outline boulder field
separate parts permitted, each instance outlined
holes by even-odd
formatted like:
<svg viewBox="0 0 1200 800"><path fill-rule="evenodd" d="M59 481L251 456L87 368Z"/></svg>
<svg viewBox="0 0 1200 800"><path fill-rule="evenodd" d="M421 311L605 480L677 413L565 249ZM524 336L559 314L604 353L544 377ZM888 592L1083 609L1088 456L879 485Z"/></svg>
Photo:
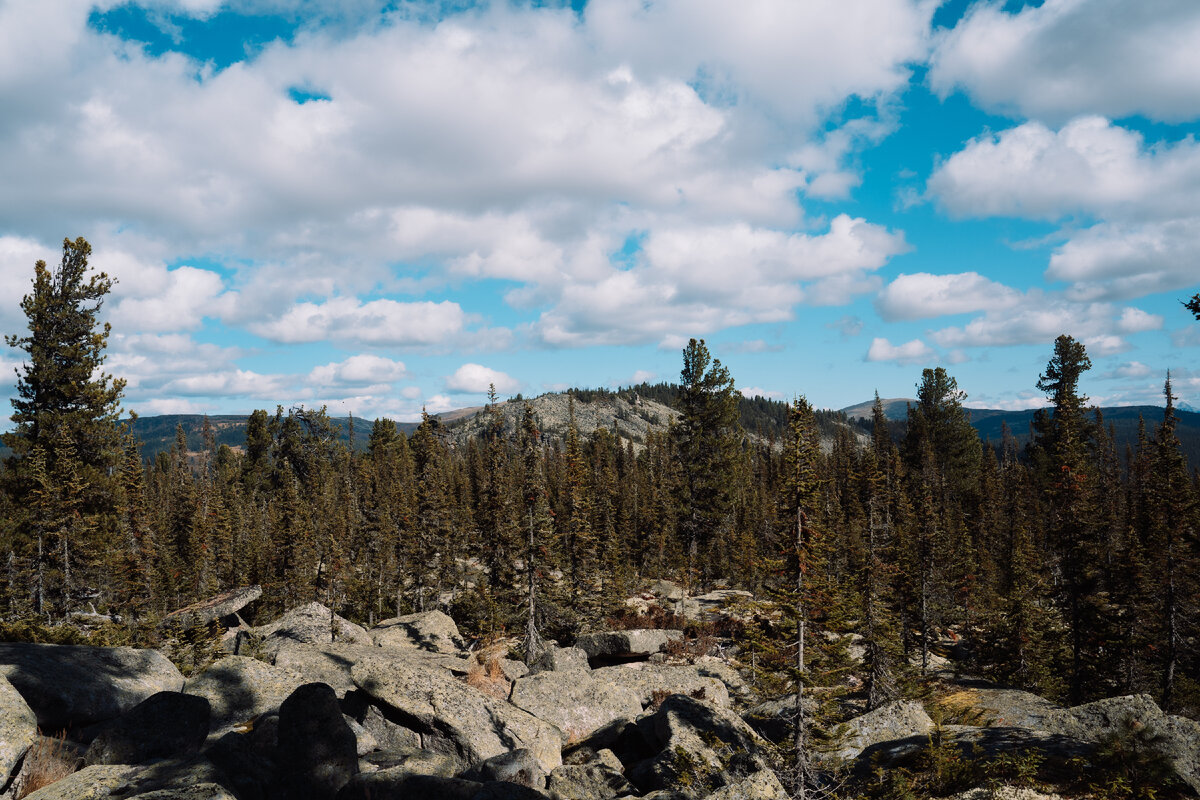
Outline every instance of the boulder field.
<svg viewBox="0 0 1200 800"><path fill-rule="evenodd" d="M238 602L258 596L242 590L176 615L203 624L218 618L240 635L225 638L230 652L187 679L158 651L0 642L0 799L67 800L120 797L129 800L338 800L406 798L417 800L608 800L612 798L786 800L775 743L786 741L795 698L758 702L736 665L725 659L693 658L691 663L669 663L662 649L683 634L663 631L604 631L580 637L577 648L552 648L528 671L525 664L469 651L450 617L437 611L395 618L365 630L314 602L252 629L237 618ZM866 770L897 763L929 743L932 732L975 753L1016 743L1070 755L1087 754L1109 731L1134 719L1159 731L1177 772L1193 790L1200 790L1200 724L1162 713L1148 696L1115 698L1064 709L1033 695L978 683L945 699L969 724L935 726L921 703L903 700L844 720L813 759L819 766Z"/></svg>

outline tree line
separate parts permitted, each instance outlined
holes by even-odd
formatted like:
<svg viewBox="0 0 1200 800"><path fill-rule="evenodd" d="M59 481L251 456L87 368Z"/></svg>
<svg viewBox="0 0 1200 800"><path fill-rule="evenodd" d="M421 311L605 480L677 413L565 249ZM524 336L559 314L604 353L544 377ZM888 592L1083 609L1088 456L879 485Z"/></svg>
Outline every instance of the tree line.
<svg viewBox="0 0 1200 800"><path fill-rule="evenodd" d="M1078 389L1090 362L1081 342L1060 335L1036 384L1049 400L1024 448L1008 434L997 445L979 440L955 379L942 368L923 370L902 431L890 430L878 397L869 429L841 423L823 448L815 411L802 396L787 406L785 421L761 436L746 435L732 376L699 339L686 345L679 383L668 392L680 418L637 444L604 428L583 435L572 417L562 441L544 438L528 403L516 433L506 433L494 392L485 408L483 434L452 447L438 418L426 415L410 437L385 418L351 435L367 437L365 452L348 447L323 409L257 410L250 416L244 447L217 446L210 426L199 451L190 451L181 429L174 447L146 463L118 410L124 384L102 371L108 328L96 316L112 280L86 268L90 247L81 239L67 242L57 270L39 262L24 308L30 332L6 340L25 353L0 484L0 611L8 621L34 617L51 623L89 606L143 620L230 588L259 583L264 615L315 599L363 623L433 607L447 610L470 636L529 632L564 640L618 612L644 579L672 578L695 594L719 586L745 588L781 609L737 630L740 644L778 672L819 684L840 679L824 633L859 634L865 653L865 691L874 707L895 696L902 682L926 671L943 647L953 644L980 674L1066 702L1148 691L1168 710L1196 715L1200 708L1197 602L1200 598L1200 483L1180 451L1169 375L1161 418L1143 422L1136 444L1119 453L1109 426ZM809 642L808 662L793 646Z"/></svg>

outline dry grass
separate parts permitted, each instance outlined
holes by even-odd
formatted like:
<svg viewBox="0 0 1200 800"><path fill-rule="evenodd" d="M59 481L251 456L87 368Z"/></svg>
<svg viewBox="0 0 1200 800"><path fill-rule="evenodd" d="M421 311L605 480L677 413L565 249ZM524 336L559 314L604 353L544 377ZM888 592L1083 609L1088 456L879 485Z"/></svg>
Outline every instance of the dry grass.
<svg viewBox="0 0 1200 800"><path fill-rule="evenodd" d="M465 682L470 686L486 693L499 699L507 699L511 690L511 683L504 674L501 663L504 647L490 647L476 653L465 677Z"/></svg>
<svg viewBox="0 0 1200 800"><path fill-rule="evenodd" d="M961 724L975 726L987 726L990 720L988 713L977 706L981 696L976 690L964 689L945 694L935 700L931 711L933 716L940 716L942 722L949 724Z"/></svg>
<svg viewBox="0 0 1200 800"><path fill-rule="evenodd" d="M13 796L18 800L66 777L76 771L78 756L74 749L65 743L65 734L58 737L40 736L25 756L26 761Z"/></svg>

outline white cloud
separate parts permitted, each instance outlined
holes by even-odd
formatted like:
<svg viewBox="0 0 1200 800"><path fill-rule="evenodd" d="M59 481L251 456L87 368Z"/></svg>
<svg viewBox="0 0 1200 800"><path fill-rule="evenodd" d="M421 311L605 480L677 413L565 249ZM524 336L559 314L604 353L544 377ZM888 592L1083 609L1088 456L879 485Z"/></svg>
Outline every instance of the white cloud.
<svg viewBox="0 0 1200 800"><path fill-rule="evenodd" d="M172 380L163 387L164 392L187 396L273 398L288 391L292 384L292 379L283 375L268 375L246 370L237 369L223 372L183 377Z"/></svg>
<svg viewBox="0 0 1200 800"><path fill-rule="evenodd" d="M1152 368L1138 361L1132 361L1120 365L1114 369L1099 376L1102 378L1115 379L1144 378L1150 376L1154 371Z"/></svg>
<svg viewBox="0 0 1200 800"><path fill-rule="evenodd" d="M333 362L313 368L308 377L310 382L321 385L333 386L387 384L408 376L404 363L372 354L359 354L348 358L340 362Z"/></svg>
<svg viewBox="0 0 1200 800"><path fill-rule="evenodd" d="M1078 213L1131 218L1194 213L1196 192L1200 190L1200 144L1190 138L1147 148L1140 133L1115 125L1100 116L1077 117L1056 132L1036 121L974 139L935 169L927 188L950 213L960 216L1011 216L1053 220Z"/></svg>
<svg viewBox="0 0 1200 800"><path fill-rule="evenodd" d="M932 349L920 339L915 339L899 345L892 345L886 338L874 338L865 359L870 362L893 361L904 364L911 364L926 363L934 359L936 355Z"/></svg>
<svg viewBox="0 0 1200 800"><path fill-rule="evenodd" d="M1020 297L1018 292L973 272L945 275L935 275L927 273L901 274L889 284L877 298L876 305L885 320L910 320L956 314L987 309L1008 308L1016 304Z"/></svg>
<svg viewBox="0 0 1200 800"><path fill-rule="evenodd" d="M522 386L521 382L502 372L474 363L467 363L459 367L452 375L447 377L445 383L447 391L454 393L486 393L490 386L494 386L498 394L510 394L519 390Z"/></svg>
<svg viewBox="0 0 1200 800"><path fill-rule="evenodd" d="M1056 132L1035 121L973 140L935 169L927 189L952 216L1010 216L1057 221L1077 215L1098 221L1089 226L1068 225L1060 235L1065 241L1053 251L1046 274L1047 279L1070 282L1069 297L1079 301L1126 299L1185 287L1195 282L1194 252L1200 245L1200 221L1194 200L1200 192L1200 145L1191 138L1146 147L1141 135L1094 116L1072 121Z"/></svg>
<svg viewBox="0 0 1200 800"><path fill-rule="evenodd" d="M1128 349L1129 345L1123 335L1159 329L1164 325L1162 318L1131 307L1119 309L1108 303L1079 304L1066 301L1060 297L1032 292L1024 296L1019 306L1001 311L990 311L960 327L949 327L931 332L933 340L942 347L955 348L1036 344L1050 344L1058 335L1066 333L1082 341L1092 355L1109 355Z"/></svg>
<svg viewBox="0 0 1200 800"><path fill-rule="evenodd" d="M757 386L745 387L739 389L740 394L747 398L753 398L757 396L762 397L767 399L780 400L785 396L783 392L771 390L767 390Z"/></svg>
<svg viewBox="0 0 1200 800"><path fill-rule="evenodd" d="M466 316L458 304L450 301L434 302L400 302L388 299L379 299L363 303L354 298L339 297L320 303L298 303L274 320L248 325L251 331L265 338L284 343L301 343L328 340L367 345L415 346L444 344L464 331Z"/></svg>
<svg viewBox="0 0 1200 800"><path fill-rule="evenodd" d="M1039 6L1027 5L1016 13L1006 13L1003 1L976 2L955 28L941 34L931 57L930 84L942 97L960 87L986 109L1058 121L1082 113L1099 113L1117 118L1138 114L1161 120L1182 121L1200 114L1200 6L1188 0L1048 0Z"/></svg>
<svg viewBox="0 0 1200 800"><path fill-rule="evenodd" d="M642 246L642 262L632 270L609 269L598 281L566 283L554 307L541 315L534 332L549 344L563 346L661 341L669 345L690 336L755 322L776 322L789 319L798 303L835 304L877 288L879 280L871 274L893 256L909 250L902 234L841 214L831 221L828 233L817 235L790 233L739 224L707 227L683 226L652 232Z"/></svg>
<svg viewBox="0 0 1200 800"><path fill-rule="evenodd" d="M658 378L658 373L653 371L645 370L636 370L625 384L629 385L633 385L650 382Z"/></svg>

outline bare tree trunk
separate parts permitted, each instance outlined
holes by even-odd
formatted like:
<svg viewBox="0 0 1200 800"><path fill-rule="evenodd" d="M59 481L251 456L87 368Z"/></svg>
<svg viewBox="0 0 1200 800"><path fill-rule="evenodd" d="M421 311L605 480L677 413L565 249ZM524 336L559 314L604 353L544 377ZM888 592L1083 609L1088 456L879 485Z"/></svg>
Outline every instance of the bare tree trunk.
<svg viewBox="0 0 1200 800"><path fill-rule="evenodd" d="M531 666L541 657L546 647L537 629L536 620L536 590L535 535L534 516L531 508L529 516L528 543L526 557L528 614L525 652L527 665Z"/></svg>
<svg viewBox="0 0 1200 800"><path fill-rule="evenodd" d="M806 609L803 595L804 585L803 534L805 514L802 510L798 510L796 533L797 569L796 577L797 647L796 669L797 668L794 716L793 749L793 766L795 782L795 797L801 800L807 800L808 793L807 724L804 710Z"/></svg>

